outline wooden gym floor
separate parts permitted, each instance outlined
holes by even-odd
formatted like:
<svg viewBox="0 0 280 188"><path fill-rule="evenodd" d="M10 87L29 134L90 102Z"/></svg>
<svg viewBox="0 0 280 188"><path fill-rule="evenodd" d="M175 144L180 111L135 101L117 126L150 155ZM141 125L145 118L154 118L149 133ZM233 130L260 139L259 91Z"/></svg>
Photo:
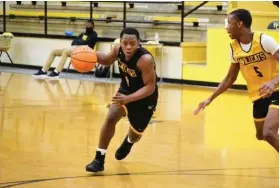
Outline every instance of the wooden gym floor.
<svg viewBox="0 0 280 188"><path fill-rule="evenodd" d="M252 106L245 91L230 91L211 104L206 111L197 116L193 116L193 111L201 100L208 96L213 89L198 87L162 84L159 88L160 94L158 108L156 113L140 142L134 146L129 156L121 162L114 159L114 153L121 143L126 133L129 124L126 118L122 119L118 124L115 136L108 150L104 173L93 175L85 171L85 165L92 160L97 144L100 128L107 113L106 106L117 89L119 84L63 79L55 81L34 80L30 75L11 73L1 73L0 82L0 187L32 187L103 188L107 187L122 188L162 188L166 187L195 188L274 188L278 187L278 155L267 143L256 141L252 115Z"/></svg>

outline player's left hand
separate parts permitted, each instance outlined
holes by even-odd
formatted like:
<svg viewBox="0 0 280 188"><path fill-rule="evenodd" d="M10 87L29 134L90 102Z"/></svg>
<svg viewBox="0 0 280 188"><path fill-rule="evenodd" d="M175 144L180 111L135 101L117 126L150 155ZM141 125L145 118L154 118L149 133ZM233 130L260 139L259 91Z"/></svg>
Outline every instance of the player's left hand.
<svg viewBox="0 0 280 188"><path fill-rule="evenodd" d="M130 102L131 102L129 97L130 96L126 95L120 93L117 93L113 98L112 100L113 102L114 103L122 105L124 105Z"/></svg>
<svg viewBox="0 0 280 188"><path fill-rule="evenodd" d="M264 98L266 98L271 96L274 90L275 85L274 84L272 81L270 82L268 82L263 85L259 90L260 95L264 95L263 99Z"/></svg>

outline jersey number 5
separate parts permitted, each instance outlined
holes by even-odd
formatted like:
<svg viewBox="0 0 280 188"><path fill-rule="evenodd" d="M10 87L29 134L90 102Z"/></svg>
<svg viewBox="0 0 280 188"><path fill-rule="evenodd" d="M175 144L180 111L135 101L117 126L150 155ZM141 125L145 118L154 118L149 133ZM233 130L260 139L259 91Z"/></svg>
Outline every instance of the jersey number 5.
<svg viewBox="0 0 280 188"><path fill-rule="evenodd" d="M258 77L263 77L263 75L259 70L259 68L254 66L254 69Z"/></svg>

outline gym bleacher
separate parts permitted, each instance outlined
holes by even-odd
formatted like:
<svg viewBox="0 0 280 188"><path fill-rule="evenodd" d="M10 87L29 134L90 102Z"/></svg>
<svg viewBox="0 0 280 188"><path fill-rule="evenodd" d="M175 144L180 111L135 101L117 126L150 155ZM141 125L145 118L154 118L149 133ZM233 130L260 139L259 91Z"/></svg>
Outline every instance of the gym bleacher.
<svg viewBox="0 0 280 188"><path fill-rule="evenodd" d="M194 2L182 2L178 1L168 2L111 2L107 1L100 2L96 1L92 2L84 1L51 2L37 1L6 1L6 30L16 35L23 36L28 35L28 37L32 36L54 38L67 38L66 33L72 33L73 37L84 31L85 21L92 17L95 23L95 30L98 34L99 42L112 42L119 37L119 33L123 27L134 27L138 29L143 42L150 41L154 41L155 33L159 33L160 43L164 44L164 48L170 46L181 47L182 55L183 75L188 74L184 72L184 67L190 71L193 67L188 66L204 66L206 71L211 54L207 51L209 39L209 29L225 29L225 20L228 13L237 8L248 8L252 14L254 20L252 29L258 31L263 31L270 27L279 26L278 10L273 2L238 2L234 1L204 2L200 1ZM3 22L3 7L0 8L0 21ZM0 24L0 32L3 32L3 24ZM156 52L155 49L151 49L153 56ZM160 57L160 52L156 54ZM1 7L5 2L1 3Z"/></svg>
<svg viewBox="0 0 280 188"><path fill-rule="evenodd" d="M131 27L137 27L141 33L142 40L153 40L155 32L159 33L161 41L175 42L178 43L183 41L180 40L181 30L181 14L182 2L158 3L150 3L152 2L140 3L136 3L126 3L126 26ZM47 2L48 34L60 35L64 35L66 30L71 30L75 35L83 31L84 21L90 17L90 2L80 1L76 2L72 1L64 2ZM44 12L45 4L41 1L36 2L26 1L20 3L14 2L6 2L7 28L8 32L37 33L44 34ZM184 42L205 42L207 27L223 26L226 15L227 2L209 2L204 6L191 14L184 19ZM117 38L120 30L123 26L124 6L122 2L93 2L92 5L93 12L92 17L95 22L95 29L101 38ZM197 6L202 2L185 2L185 13ZM3 14L2 10L0 14Z"/></svg>

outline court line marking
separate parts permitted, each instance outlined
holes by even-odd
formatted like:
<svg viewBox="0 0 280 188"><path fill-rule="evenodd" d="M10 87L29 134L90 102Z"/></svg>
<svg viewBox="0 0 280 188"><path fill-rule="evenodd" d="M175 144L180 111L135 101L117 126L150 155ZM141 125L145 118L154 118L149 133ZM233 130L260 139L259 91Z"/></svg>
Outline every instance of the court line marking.
<svg viewBox="0 0 280 188"><path fill-rule="evenodd" d="M114 173L110 174L110 173L106 174L100 173L94 173L89 175L83 176L76 176L62 177L54 178L36 179L32 180L16 181L12 182L0 183L0 185L5 185L0 188L14 187L26 184L42 182L46 181L50 181L68 179L86 178L97 177L118 176L123 176L144 175L182 175L203 176L222 176L239 177L258 178L262 178L277 179L280 177L272 176L256 176L248 175L228 174L209 174L205 173L201 174L187 173L190 172L199 172L212 171L233 170L251 170L276 169L279 167L272 167L268 168L239 168L219 169L203 169L183 170L178 170L164 171L144 172L124 173ZM12 184L10 185L6 185L7 184Z"/></svg>
<svg viewBox="0 0 280 188"><path fill-rule="evenodd" d="M90 104L71 104L55 105L47 105L49 104L45 105L27 105L11 106L0 106L0 107L5 109L16 108L51 108L58 107L62 108L72 106L74 107L81 106L107 106L103 103L97 104L91 103L93 104L88 103Z"/></svg>

